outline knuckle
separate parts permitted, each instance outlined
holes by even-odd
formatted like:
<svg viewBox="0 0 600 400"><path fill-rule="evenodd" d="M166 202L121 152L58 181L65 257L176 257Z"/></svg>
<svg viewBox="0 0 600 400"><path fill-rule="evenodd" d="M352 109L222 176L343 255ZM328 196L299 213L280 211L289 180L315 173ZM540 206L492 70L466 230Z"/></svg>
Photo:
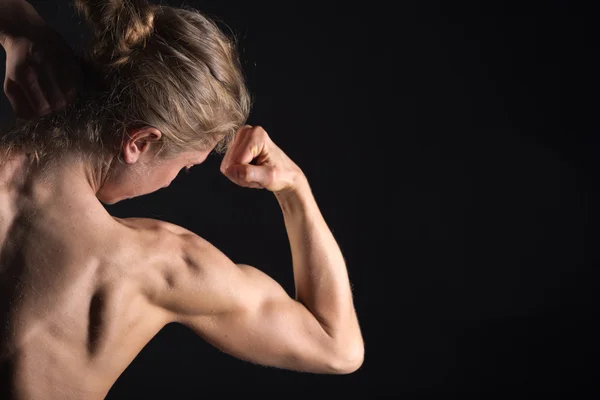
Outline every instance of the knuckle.
<svg viewBox="0 0 600 400"><path fill-rule="evenodd" d="M252 129L252 134L257 136L259 137L263 137L267 135L267 133L265 129L261 126L254 126Z"/></svg>
<svg viewBox="0 0 600 400"><path fill-rule="evenodd" d="M236 135L236 137L240 135L245 135L252 131L253 129L254 128L250 125L243 125L238 131Z"/></svg>

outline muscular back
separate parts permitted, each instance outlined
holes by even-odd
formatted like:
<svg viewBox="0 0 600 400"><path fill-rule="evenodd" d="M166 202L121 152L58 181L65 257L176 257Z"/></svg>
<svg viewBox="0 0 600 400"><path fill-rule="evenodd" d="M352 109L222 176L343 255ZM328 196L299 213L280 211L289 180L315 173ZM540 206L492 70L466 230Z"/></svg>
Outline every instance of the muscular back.
<svg viewBox="0 0 600 400"><path fill-rule="evenodd" d="M85 212L51 207L40 210L27 207L9 207L10 200L5 197L0 213L0 316L2 323L0 327L0 399L63 398L70 396L89 399L103 398L117 378L143 347L167 322L145 300L139 289L140 274L154 262L155 254L161 254L160 244L164 242L155 228L134 229L131 222L126 226L116 220L104 225L86 223ZM148 249L155 250L150 255Z"/></svg>
<svg viewBox="0 0 600 400"><path fill-rule="evenodd" d="M280 285L256 268L234 263L211 244L186 229L165 222L140 218L119 219L110 216L96 199L80 201L68 193L59 194L42 206L21 194L4 189L0 178L0 366L0 399L58 399L71 398L100 399L105 397L114 382L146 344L168 323L177 322L189 327L210 344L238 358L259 364L294 370L321 373L348 373L347 350L339 347L323 326L304 305L289 297Z"/></svg>

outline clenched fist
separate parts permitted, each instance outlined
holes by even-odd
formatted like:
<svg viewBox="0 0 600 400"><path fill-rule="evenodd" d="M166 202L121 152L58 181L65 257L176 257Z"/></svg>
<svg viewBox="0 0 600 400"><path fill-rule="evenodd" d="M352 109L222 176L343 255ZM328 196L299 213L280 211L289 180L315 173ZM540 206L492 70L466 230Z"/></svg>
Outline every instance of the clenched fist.
<svg viewBox="0 0 600 400"><path fill-rule="evenodd" d="M276 194L290 191L295 189L297 184L304 178L304 174L298 166L272 141L267 133L262 127L245 125L237 133L229 147L222 161L220 171L235 183L244 187L266 189Z"/></svg>

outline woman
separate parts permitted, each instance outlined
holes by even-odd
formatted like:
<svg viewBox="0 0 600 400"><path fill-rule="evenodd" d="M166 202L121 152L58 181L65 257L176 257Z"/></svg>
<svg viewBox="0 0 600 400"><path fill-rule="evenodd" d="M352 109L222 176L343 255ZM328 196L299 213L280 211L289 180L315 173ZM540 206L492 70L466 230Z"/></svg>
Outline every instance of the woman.
<svg viewBox="0 0 600 400"><path fill-rule="evenodd" d="M64 108L74 95L67 79L38 58L28 73L16 72L23 58L32 57L35 48L57 42L30 5L22 0L0 2L2 42L7 52L7 93L17 114L34 116L0 135L0 315L2 319L0 349L0 399L104 398L114 382L151 338L164 326L172 321L186 325L211 344L233 356L259 364L315 373L350 373L361 367L364 346L353 302L344 259L315 202L305 175L272 141L263 128L244 125L249 112L249 100L234 43L211 21L195 10L150 5L144 1L75 1L95 35L86 56L81 89L76 101ZM266 189L274 193L282 209L293 255L297 299L290 298L280 285L258 269L233 262L211 244L182 227L154 219L112 217L102 205L153 192L170 184L181 169L202 163L210 152L226 153L220 171L240 186Z"/></svg>

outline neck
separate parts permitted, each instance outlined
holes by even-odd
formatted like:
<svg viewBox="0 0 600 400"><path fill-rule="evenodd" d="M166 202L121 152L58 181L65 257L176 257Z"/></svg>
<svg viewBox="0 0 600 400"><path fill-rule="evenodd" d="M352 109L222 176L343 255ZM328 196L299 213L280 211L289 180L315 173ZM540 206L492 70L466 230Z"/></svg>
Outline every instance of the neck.
<svg viewBox="0 0 600 400"><path fill-rule="evenodd" d="M6 187L8 190L30 198L36 204L41 205L67 198L75 198L102 207L96 195L108 177L108 169L97 166L96 160L83 157L76 153L69 153L62 156L58 159L50 162L42 168L33 165L28 169L30 155L19 153L12 156L3 165L0 172L0 185Z"/></svg>

